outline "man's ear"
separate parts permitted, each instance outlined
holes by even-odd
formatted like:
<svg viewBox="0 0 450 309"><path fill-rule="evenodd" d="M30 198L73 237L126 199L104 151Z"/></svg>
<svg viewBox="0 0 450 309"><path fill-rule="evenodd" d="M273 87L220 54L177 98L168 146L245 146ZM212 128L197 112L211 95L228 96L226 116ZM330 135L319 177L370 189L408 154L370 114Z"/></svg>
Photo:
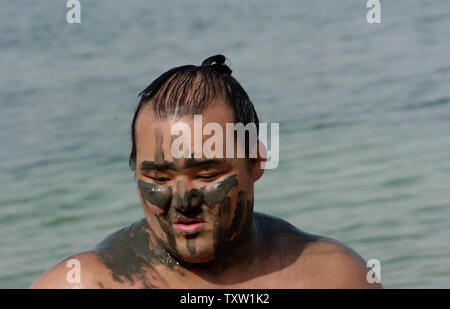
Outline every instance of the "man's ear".
<svg viewBox="0 0 450 309"><path fill-rule="evenodd" d="M133 166L135 167L131 169L134 169L134 176L136 180L138 178L136 178L137 176L137 171L136 173L137 168L136 163L136 152L132 157L131 155L133 152L133 146L130 151L130 154Z"/></svg>
<svg viewBox="0 0 450 309"><path fill-rule="evenodd" d="M256 155L257 153L257 157L251 159L251 174L253 182L255 182L261 178L264 172L264 167L265 163L267 160L267 149L265 145L265 144L258 140L257 145L256 143L257 148Z"/></svg>

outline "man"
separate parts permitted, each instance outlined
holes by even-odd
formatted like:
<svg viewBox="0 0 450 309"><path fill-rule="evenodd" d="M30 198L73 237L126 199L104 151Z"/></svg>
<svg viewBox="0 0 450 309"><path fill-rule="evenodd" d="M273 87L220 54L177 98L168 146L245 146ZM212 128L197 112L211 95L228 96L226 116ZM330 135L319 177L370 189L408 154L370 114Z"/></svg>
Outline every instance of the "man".
<svg viewBox="0 0 450 309"><path fill-rule="evenodd" d="M185 148L174 147L177 136L173 135L175 124L184 124L185 128L194 128L194 115L202 115L202 124L215 123L226 131L226 124L258 125L258 118L254 108L245 91L231 75L231 70L224 64L225 56L219 55L206 59L201 66L185 66L174 68L163 74L141 93L141 98L132 123L132 148L129 165L135 170L137 187L145 218L112 234L91 251L78 254L64 260L44 274L33 284L32 288L285 288L377 288L381 285L368 283L366 279L367 271L364 260L350 249L331 239L308 234L280 219L253 211L254 184L263 174L264 157L257 151L255 157L250 157L251 149L264 148L259 140L256 144L245 138L245 158L223 156L230 146L237 146L242 140L227 144L227 140L234 136L222 136L209 151L199 153L194 149L209 149L194 139L187 138ZM77 280L68 280L67 261L76 261L81 277ZM183 157L174 153L182 151ZM221 142L227 149L220 147Z"/></svg>

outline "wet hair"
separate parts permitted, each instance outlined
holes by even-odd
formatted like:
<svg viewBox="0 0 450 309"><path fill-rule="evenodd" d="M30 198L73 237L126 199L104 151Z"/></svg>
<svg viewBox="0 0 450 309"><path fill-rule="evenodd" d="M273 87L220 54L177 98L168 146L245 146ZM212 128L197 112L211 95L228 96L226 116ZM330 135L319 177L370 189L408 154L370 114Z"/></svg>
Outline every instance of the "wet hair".
<svg viewBox="0 0 450 309"><path fill-rule="evenodd" d="M246 92L237 80L231 75L232 71L225 63L226 58L222 55L215 55L204 60L200 66L192 65L186 65L173 68L164 73L157 78L146 88L139 95L140 101L135 111L131 128L132 148L129 160L129 165L132 170L136 169L135 162L136 158L135 125L140 110L145 106L150 106L155 116L161 119L165 119L171 116L182 116L200 114L212 103L218 99L223 99L231 108L234 111L235 123L241 123L245 126L249 123L255 123L258 135L259 133L259 121L255 109ZM246 154L248 151L248 138L246 138Z"/></svg>

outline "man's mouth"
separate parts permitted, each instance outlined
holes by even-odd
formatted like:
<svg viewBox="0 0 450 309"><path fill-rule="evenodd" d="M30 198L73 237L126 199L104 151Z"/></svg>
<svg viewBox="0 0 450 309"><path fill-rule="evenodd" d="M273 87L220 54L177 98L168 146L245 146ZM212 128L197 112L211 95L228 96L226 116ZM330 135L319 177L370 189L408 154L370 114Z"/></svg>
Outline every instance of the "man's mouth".
<svg viewBox="0 0 450 309"><path fill-rule="evenodd" d="M205 225L205 221L200 219L176 219L172 221L174 229L178 232L183 235L198 233L203 227Z"/></svg>

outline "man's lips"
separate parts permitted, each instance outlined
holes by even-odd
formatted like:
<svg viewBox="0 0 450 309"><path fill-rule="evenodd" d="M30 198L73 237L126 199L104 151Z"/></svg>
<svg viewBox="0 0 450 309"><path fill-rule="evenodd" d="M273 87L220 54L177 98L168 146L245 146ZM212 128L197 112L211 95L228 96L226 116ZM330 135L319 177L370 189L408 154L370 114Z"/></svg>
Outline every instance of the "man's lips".
<svg viewBox="0 0 450 309"><path fill-rule="evenodd" d="M193 234L199 232L205 224L205 221L200 219L176 219L172 221L174 229L181 234Z"/></svg>
<svg viewBox="0 0 450 309"><path fill-rule="evenodd" d="M192 218L194 219L175 219L173 220L173 224L189 224L201 222L204 222L204 220L200 219Z"/></svg>

